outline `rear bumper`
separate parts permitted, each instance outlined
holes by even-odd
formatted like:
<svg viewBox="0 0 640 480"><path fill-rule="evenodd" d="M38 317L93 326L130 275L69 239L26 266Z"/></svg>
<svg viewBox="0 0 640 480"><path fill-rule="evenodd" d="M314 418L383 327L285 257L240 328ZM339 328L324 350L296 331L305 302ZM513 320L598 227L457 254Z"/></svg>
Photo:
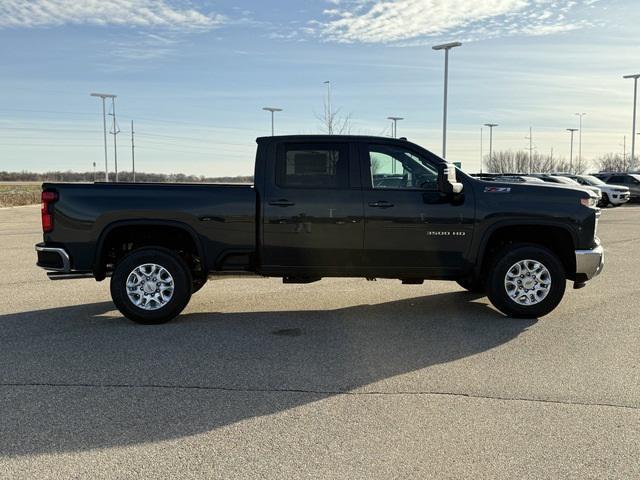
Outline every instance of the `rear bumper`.
<svg viewBox="0 0 640 480"><path fill-rule="evenodd" d="M595 248L587 250L575 250L576 268L576 284L582 284L598 275L602 270L604 266L604 250L602 246L598 244Z"/></svg>
<svg viewBox="0 0 640 480"><path fill-rule="evenodd" d="M47 270L67 273L71 271L71 264L70 257L64 248L47 246L43 243L35 244L35 248L38 257L37 266Z"/></svg>
<svg viewBox="0 0 640 480"><path fill-rule="evenodd" d="M46 270L48 270L47 275L51 280L86 278L94 277L92 272L79 271L71 269L71 260L69 255L65 248L48 246L44 243L35 244L35 248L38 258L36 265Z"/></svg>

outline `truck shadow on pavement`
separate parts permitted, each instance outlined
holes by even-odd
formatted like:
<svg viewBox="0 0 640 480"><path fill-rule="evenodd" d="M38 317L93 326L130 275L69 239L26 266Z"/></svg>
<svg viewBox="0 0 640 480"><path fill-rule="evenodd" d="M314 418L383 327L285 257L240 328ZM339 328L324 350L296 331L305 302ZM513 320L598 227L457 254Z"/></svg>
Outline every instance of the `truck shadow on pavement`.
<svg viewBox="0 0 640 480"><path fill-rule="evenodd" d="M207 432L242 420L272 414L340 394L362 392L435 391L443 388L442 372L425 372L411 376L414 371L476 355L507 343L536 322L503 317L465 292L452 292L371 305L362 305L334 310L185 314L172 323L159 326L139 326L111 313L115 307L107 302L0 316L0 412L0 456L10 456L75 451L169 440Z"/></svg>

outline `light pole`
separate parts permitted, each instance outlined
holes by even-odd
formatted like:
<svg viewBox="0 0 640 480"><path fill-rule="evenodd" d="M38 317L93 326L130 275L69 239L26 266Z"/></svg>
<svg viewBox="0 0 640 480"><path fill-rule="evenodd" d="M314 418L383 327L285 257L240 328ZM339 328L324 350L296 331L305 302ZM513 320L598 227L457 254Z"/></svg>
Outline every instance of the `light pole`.
<svg viewBox="0 0 640 480"><path fill-rule="evenodd" d="M446 159L446 143L447 121L447 107L448 85L448 64L449 50L453 48L461 46L463 44L460 42L452 42L438 45L432 47L433 50L444 50L445 52L444 84L444 91L443 114L443 136L442 157Z"/></svg>
<svg viewBox="0 0 640 480"><path fill-rule="evenodd" d="M576 116L579 116L579 144L578 161L578 165L582 165L581 147L582 143L582 117L587 114L585 113L575 113Z"/></svg>
<svg viewBox="0 0 640 480"><path fill-rule="evenodd" d="M483 127L481 127L480 130L480 172L482 175L483 171Z"/></svg>
<svg viewBox="0 0 640 480"><path fill-rule="evenodd" d="M264 112L265 111L269 111L271 114L271 136L274 136L274 113L282 111L283 109L275 107L263 107Z"/></svg>
<svg viewBox="0 0 640 480"><path fill-rule="evenodd" d="M137 182L136 181L135 166L135 155L134 134L134 123L132 119L131 121L131 147L132 167L132 171L133 183Z"/></svg>
<svg viewBox="0 0 640 480"><path fill-rule="evenodd" d="M116 97L116 95L103 93L91 93L90 96L102 98L103 127L104 145L105 174L105 181L107 182L109 181L108 176L108 170L107 147L107 138L106 122L105 99L108 98L112 98L112 99Z"/></svg>
<svg viewBox="0 0 640 480"><path fill-rule="evenodd" d="M532 128L530 125L529 130L529 136L524 138L529 140L529 174L533 173L532 172L532 164L533 166L532 159L532 153L533 149L532 138Z"/></svg>
<svg viewBox="0 0 640 480"><path fill-rule="evenodd" d="M570 132L570 158L569 173L573 173L572 154L573 156L573 144L574 132L578 130L579 129L573 128L572 128L565 129Z"/></svg>
<svg viewBox="0 0 640 480"><path fill-rule="evenodd" d="M116 96L115 95L111 98L112 102L112 112L111 114L113 118L113 132L112 130L114 145L114 161L115 181L117 184L118 180L118 175L117 152L117 135L120 131L116 119L115 104L115 100Z"/></svg>
<svg viewBox="0 0 640 480"><path fill-rule="evenodd" d="M633 74L624 76L625 79L632 78L634 81L634 88L633 109L632 132L632 140L631 153L630 166L629 170L633 170L635 155L636 119L637 95L637 90L638 78L640 78L640 74Z"/></svg>
<svg viewBox="0 0 640 480"><path fill-rule="evenodd" d="M398 117L391 116L387 117L387 119L392 121L392 136L393 138L397 138L397 121L404 120L404 118L402 117Z"/></svg>
<svg viewBox="0 0 640 480"><path fill-rule="evenodd" d="M328 132L329 134L333 134L333 120L332 116L331 95L331 81L328 80L323 82L327 87L327 105L325 113L326 115L326 120Z"/></svg>
<svg viewBox="0 0 640 480"><path fill-rule="evenodd" d="M498 124L492 123L487 123L483 125L489 127L490 131L489 152L489 164L491 167L492 155L492 132L493 128L498 126Z"/></svg>

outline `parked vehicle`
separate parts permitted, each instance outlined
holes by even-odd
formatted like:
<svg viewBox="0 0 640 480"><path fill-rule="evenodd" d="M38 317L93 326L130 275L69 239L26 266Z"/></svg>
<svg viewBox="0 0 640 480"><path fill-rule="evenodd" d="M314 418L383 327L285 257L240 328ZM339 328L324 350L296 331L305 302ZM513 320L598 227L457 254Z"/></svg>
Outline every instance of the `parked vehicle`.
<svg viewBox="0 0 640 480"><path fill-rule="evenodd" d="M544 180L539 178L527 175L517 174L486 174L472 174L473 177L480 178L487 181L502 181L512 183L544 183Z"/></svg>
<svg viewBox="0 0 640 480"><path fill-rule="evenodd" d="M598 204L600 205L602 198L602 191L597 187L589 185L582 185L577 181L567 177L563 174L535 174L536 177L542 179L543 181L553 183L565 185L578 186L587 190L589 190L596 194L598 198Z"/></svg>
<svg viewBox="0 0 640 480"><path fill-rule="evenodd" d="M512 177L508 177L506 178L511 178L518 179L521 181L528 183L544 183L544 180L540 179L539 178L527 175L517 175L519 176Z"/></svg>
<svg viewBox="0 0 640 480"><path fill-rule="evenodd" d="M630 201L640 201L640 173L599 173L594 175L599 178L607 184L629 187L630 195Z"/></svg>
<svg viewBox="0 0 640 480"><path fill-rule="evenodd" d="M599 207L616 206L622 205L630 200L630 192L628 187L609 185L593 175L579 175L563 174L562 176L573 179L582 185L587 185L596 187L600 189L602 193L602 197Z"/></svg>
<svg viewBox="0 0 640 480"><path fill-rule="evenodd" d="M514 317L539 317L552 311L563 298L567 279L578 289L600 272L604 263L603 249L596 235L598 212L595 195L578 187L555 188L544 184L520 184L474 179L420 146L402 139L334 135L266 137L257 139L255 185L97 183L91 184L43 183L42 203L43 242L36 245L39 266L48 270L51 279L92 277L99 281L111 276L111 295L116 306L128 319L145 324L161 323L176 317L209 278L248 274L282 278L285 283L310 283L325 277L396 278L407 284L421 284L426 279L454 280L468 290L485 292L500 311Z"/></svg>

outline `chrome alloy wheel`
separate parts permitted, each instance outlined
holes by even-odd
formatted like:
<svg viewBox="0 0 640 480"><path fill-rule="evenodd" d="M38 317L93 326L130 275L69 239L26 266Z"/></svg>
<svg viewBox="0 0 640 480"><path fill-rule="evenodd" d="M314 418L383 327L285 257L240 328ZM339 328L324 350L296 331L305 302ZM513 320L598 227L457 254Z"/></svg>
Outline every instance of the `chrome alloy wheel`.
<svg viewBox="0 0 640 480"><path fill-rule="evenodd" d="M551 287L551 276L548 269L543 264L538 261L529 259L518 261L518 262L511 266L505 275L504 286L507 294L511 300L520 305L527 306L534 305L544 300L547 296Z"/></svg>
<svg viewBox="0 0 640 480"><path fill-rule="evenodd" d="M138 266L131 271L127 278L127 282L126 286L128 298L135 306L145 310L156 310L161 308L167 304L173 296L174 290L174 280L170 273L163 267L159 265L151 263L147 263Z"/></svg>

